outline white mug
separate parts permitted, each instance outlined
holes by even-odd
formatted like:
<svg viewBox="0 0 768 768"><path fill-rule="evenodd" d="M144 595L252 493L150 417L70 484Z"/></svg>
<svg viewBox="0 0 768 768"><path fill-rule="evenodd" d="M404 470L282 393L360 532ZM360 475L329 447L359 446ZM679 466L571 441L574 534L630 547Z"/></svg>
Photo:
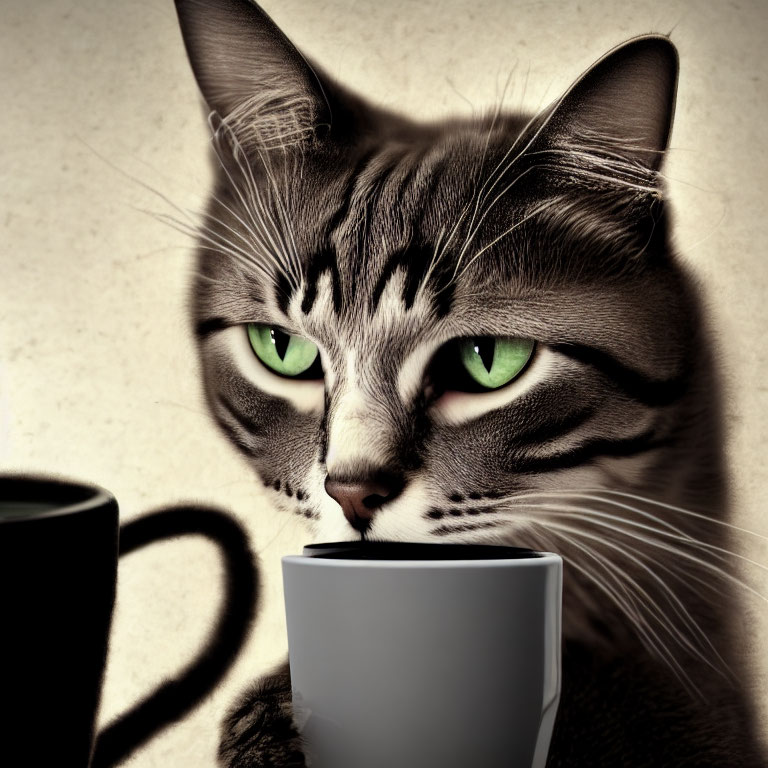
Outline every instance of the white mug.
<svg viewBox="0 0 768 768"><path fill-rule="evenodd" d="M562 560L558 555L508 547L461 545L350 542L307 546L302 556L287 556L282 561L294 711L310 768L544 768L560 693L560 663Z"/></svg>

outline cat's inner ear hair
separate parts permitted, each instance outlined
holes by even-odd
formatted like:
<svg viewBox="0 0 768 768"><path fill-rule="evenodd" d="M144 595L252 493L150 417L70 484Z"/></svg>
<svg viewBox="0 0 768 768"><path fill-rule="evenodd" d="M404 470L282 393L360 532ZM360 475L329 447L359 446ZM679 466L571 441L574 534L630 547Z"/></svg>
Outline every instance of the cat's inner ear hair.
<svg viewBox="0 0 768 768"><path fill-rule="evenodd" d="M323 79L261 8L247 0L175 0L185 46L196 78L206 103L228 126L243 146L267 150L302 144L314 137L325 135L334 117Z"/></svg>
<svg viewBox="0 0 768 768"><path fill-rule="evenodd" d="M609 173L612 164L638 167L652 172L659 170L669 139L674 113L678 71L678 54L668 37L657 35L646 35L631 40L610 51L575 82L562 98L550 107L535 127L535 133L528 147L529 151L558 151L591 154L594 159L602 158Z"/></svg>

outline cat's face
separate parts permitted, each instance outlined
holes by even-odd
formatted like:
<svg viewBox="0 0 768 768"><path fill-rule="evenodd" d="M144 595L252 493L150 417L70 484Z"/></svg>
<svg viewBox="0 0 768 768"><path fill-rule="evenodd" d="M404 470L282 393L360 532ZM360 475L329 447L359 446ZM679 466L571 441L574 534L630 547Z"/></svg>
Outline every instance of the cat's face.
<svg viewBox="0 0 768 768"><path fill-rule="evenodd" d="M556 512L559 491L609 488L643 492L680 478L684 453L674 449L695 348L693 310L686 283L668 254L666 220L656 175L671 123L676 73L675 51L664 38L637 39L598 63L554 106L533 120L497 115L482 120L420 125L374 109L317 75L260 10L235 0L179 6L185 40L206 100L224 119L213 126L221 172L201 238L200 273L193 294L207 396L217 422L258 471L277 505L304 517L319 541L357 538L400 540L541 542L539 520Z"/></svg>

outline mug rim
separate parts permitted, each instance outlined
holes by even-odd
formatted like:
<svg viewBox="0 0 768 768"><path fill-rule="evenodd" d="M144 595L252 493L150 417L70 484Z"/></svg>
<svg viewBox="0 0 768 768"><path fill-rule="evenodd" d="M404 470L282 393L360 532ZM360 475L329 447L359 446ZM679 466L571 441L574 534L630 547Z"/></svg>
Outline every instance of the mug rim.
<svg viewBox="0 0 768 768"><path fill-rule="evenodd" d="M433 568L467 568L476 567L480 568L507 567L545 567L562 562L562 556L556 553L533 550L528 550L533 556L512 558L494 557L484 558L467 558L423 559L414 558L406 559L387 558L375 559L358 559L347 557L333 557L333 555L313 556L309 554L287 555L280 558L283 565L297 565L311 567L335 567L420 569ZM477 547L482 545L467 545Z"/></svg>
<svg viewBox="0 0 768 768"><path fill-rule="evenodd" d="M50 504L51 509L6 517L0 516L0 526L65 516L105 507L115 503L115 496L101 486L51 474L19 473L0 473L0 503L27 502ZM17 494L12 492L18 488Z"/></svg>

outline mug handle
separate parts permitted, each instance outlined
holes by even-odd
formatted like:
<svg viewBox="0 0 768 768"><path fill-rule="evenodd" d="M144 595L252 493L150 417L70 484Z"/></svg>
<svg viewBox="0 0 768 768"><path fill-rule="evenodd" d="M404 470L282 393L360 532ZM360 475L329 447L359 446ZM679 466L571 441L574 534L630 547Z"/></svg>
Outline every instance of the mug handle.
<svg viewBox="0 0 768 768"><path fill-rule="evenodd" d="M244 530L229 514L213 508L193 506L177 506L155 511L122 525L120 529L119 555L123 556L154 542L186 535L202 535L215 543L223 554L225 572L226 592L215 627L203 649L175 678L166 682L103 729L97 737L89 768L107 768L118 765L147 740L170 724L180 719L201 702L224 676L236 658L246 639L255 614L259 586L257 566Z"/></svg>

